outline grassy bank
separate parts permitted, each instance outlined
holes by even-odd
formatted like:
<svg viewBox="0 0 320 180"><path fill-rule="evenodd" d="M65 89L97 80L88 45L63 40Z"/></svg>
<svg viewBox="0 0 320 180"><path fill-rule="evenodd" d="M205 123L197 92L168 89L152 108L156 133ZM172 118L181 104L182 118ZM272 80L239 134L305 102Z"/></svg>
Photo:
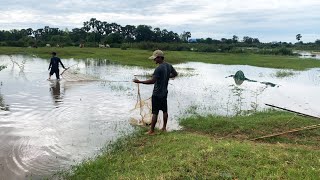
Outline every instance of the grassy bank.
<svg viewBox="0 0 320 180"><path fill-rule="evenodd" d="M238 65L249 65L261 67L279 68L284 69L304 70L308 68L320 67L320 61L316 60L302 60L297 57L289 56L257 55L259 54L242 54L220 53L204 53L198 52L176 51L166 51L166 58L170 63L175 64L187 62L202 62L215 64ZM68 58L83 59L87 58L102 59L108 59L116 63L124 65L130 65L146 67L154 67L155 65L147 59L151 55L152 51L131 49L123 50L116 48L105 49L99 48L79 48L75 47L55 48L28 48L6 47L0 47L0 54L26 54L35 55L42 58L49 58L52 51L56 51L61 58Z"/></svg>
<svg viewBox="0 0 320 180"><path fill-rule="evenodd" d="M307 118L296 117L291 114L279 112L263 112L244 117L237 117L229 118L216 116L198 117L193 117L181 120L181 124L186 128L184 130L164 133L153 136L147 136L139 132L132 136L120 139L107 150L93 160L88 160L73 168L71 173L64 173L65 179L317 179L320 175L320 155L319 146L320 130L305 131L275 138L267 139L259 141L249 141L250 138L275 132L284 131L288 129L317 123L315 121ZM296 139L302 139L301 143L297 143Z"/></svg>
<svg viewBox="0 0 320 180"><path fill-rule="evenodd" d="M276 111L271 111L269 112L258 112L253 115L247 116L224 117L222 116L205 116L207 117L198 116L190 117L186 119L182 119L180 123L187 131L191 132L202 133L218 138L231 138L241 140L246 140L255 138L270 134L273 134L287 131L293 129L312 125L320 123L319 120L310 119L303 117L294 115L294 114ZM268 143L280 142L281 143L289 143L305 145L312 145L319 146L320 144L319 140L320 136L320 128L312 130L302 131L293 134L289 133L285 135L276 137L263 139L262 141Z"/></svg>

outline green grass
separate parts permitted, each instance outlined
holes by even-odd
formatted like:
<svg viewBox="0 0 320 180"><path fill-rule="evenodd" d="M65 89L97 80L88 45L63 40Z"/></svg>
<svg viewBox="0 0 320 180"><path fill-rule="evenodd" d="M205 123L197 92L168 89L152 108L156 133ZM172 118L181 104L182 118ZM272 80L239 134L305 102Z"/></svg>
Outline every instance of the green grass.
<svg viewBox="0 0 320 180"><path fill-rule="evenodd" d="M246 116L237 116L231 117L217 116L211 115L203 117L204 116L195 116L184 119L181 119L180 124L188 131L195 132L199 132L220 138L235 138L241 140L246 140L255 138L271 134L283 132L296 128L303 127L311 125L320 124L319 120L316 120L294 115L295 114L290 113L275 111L271 111L267 112L258 112L252 115ZM320 145L319 141L320 137L320 128L318 129L302 131L294 133L276 137L264 139L263 142L276 142L291 143L305 145Z"/></svg>
<svg viewBox="0 0 320 180"><path fill-rule="evenodd" d="M235 65L251 65L253 66L286 69L303 70L310 68L320 67L320 61L316 60L301 60L297 57L289 56L258 55L259 54L242 54L220 53L204 53L198 52L176 51L166 51L166 60L171 63L174 64L189 62L200 62L216 64ZM130 65L146 67L155 67L154 62L147 59L152 53L152 51L133 49L123 50L116 48L102 49L104 48L79 48L75 47L55 48L28 48L6 47L0 47L0 54L25 54L36 55L42 58L50 58L50 52L55 51L57 52L59 57L64 58L68 58L83 59L87 58L102 59L107 59L123 65Z"/></svg>
<svg viewBox="0 0 320 180"><path fill-rule="evenodd" d="M214 139L208 136L186 132L173 132L149 137L151 136L140 135L121 141L116 147L93 160L86 161L79 166L74 167L73 172L65 176L66 179L305 179L317 179L320 175L319 163L320 151L315 149L308 149L297 146L284 146L280 144L275 145L265 144L258 144L248 141L222 140Z"/></svg>
<svg viewBox="0 0 320 180"><path fill-rule="evenodd" d="M286 130L293 128L320 123L317 121L300 117L296 117L291 114L275 111L257 113L249 116L230 117L230 118L218 116L192 117L180 120L184 130L165 133L159 133L154 136L148 136L139 131L132 135L121 138L96 157L85 161L73 167L70 171L61 173L65 179L317 179L320 175L320 156L319 145L320 130L309 130L302 132L291 134L287 140L279 139L260 141L251 141L247 139L258 136ZM299 143L291 140L305 137L305 141Z"/></svg>

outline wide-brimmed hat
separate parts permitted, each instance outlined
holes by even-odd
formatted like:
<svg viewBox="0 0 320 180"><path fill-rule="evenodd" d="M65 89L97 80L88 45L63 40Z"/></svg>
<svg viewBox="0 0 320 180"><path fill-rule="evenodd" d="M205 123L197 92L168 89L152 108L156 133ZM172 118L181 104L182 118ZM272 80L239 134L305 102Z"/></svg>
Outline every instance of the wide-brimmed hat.
<svg viewBox="0 0 320 180"><path fill-rule="evenodd" d="M164 55L163 51L159 50L155 50L152 55L152 56L149 57L149 59L153 59L152 60L156 58L157 57L164 57Z"/></svg>

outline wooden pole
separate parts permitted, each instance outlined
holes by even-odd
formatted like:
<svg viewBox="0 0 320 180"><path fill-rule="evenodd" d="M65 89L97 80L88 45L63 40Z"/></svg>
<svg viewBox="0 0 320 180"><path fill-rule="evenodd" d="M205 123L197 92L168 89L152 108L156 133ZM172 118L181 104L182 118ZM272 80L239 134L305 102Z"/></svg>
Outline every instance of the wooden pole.
<svg viewBox="0 0 320 180"><path fill-rule="evenodd" d="M291 112L295 113L302 116L313 118L320 120L320 117L318 117L302 113L291 110L284 108L269 104L265 104L265 105L276 108Z"/></svg>
<svg viewBox="0 0 320 180"><path fill-rule="evenodd" d="M257 138L251 139L249 140L254 141L259 139L270 138L268 137L273 137L289 133L296 132L304 130L308 130L313 129L320 128L320 124L316 124L318 125L312 125L304 127L293 129L285 132L277 133L269 135L263 136Z"/></svg>
<svg viewBox="0 0 320 180"><path fill-rule="evenodd" d="M304 130L306 130L320 128L320 124L315 124L317 125L312 125L304 127L298 128L283 132L279 133L272 134L263 136L257 138L251 139L250 140L254 141L259 139L270 138L268 137L273 137L289 133L296 132ZM268 104L265 104L265 105L276 108L291 112L295 113L302 116L313 118L320 120L320 118L318 117L313 116L306 114L294 111L284 108Z"/></svg>

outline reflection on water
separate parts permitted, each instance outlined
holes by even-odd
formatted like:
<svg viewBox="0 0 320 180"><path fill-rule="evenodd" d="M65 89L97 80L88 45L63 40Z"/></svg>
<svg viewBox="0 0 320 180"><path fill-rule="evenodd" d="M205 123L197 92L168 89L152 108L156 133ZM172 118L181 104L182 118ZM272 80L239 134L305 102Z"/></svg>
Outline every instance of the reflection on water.
<svg viewBox="0 0 320 180"><path fill-rule="evenodd" d="M60 82L59 80L53 80L52 82L51 80L50 86L50 90L53 100L55 104L55 105L59 105L59 103L63 102L62 99L64 92L61 93Z"/></svg>
<svg viewBox="0 0 320 180"><path fill-rule="evenodd" d="M9 106L5 104L5 102L2 94L1 93L1 86L3 85L1 81L0 83L0 110L4 111L9 111ZM1 111L0 112L1 114Z"/></svg>
<svg viewBox="0 0 320 180"><path fill-rule="evenodd" d="M103 66L115 64L116 63L109 61L111 60L103 59L86 59L85 61L84 59L84 64L87 66Z"/></svg>
<svg viewBox="0 0 320 180"><path fill-rule="evenodd" d="M9 111L9 106L5 104L4 99L2 94L0 92L0 110L5 111Z"/></svg>
<svg viewBox="0 0 320 180"><path fill-rule="evenodd" d="M131 82L135 75L148 75L153 74L153 69L146 69L116 65L107 60L88 60L78 61L71 59L63 59L65 66L74 68L79 73L97 77L98 81L67 81L67 79L47 81L48 70L47 72L48 60L23 56L0 56L0 60L8 67L0 72L0 78L3 84L0 88L0 107L10 107L9 111L0 110L0 179L24 179L28 176L41 177L51 174L59 169L63 169L97 153L107 143L113 141L121 135L133 131L128 121L133 117L140 117L139 112L133 110L137 101L137 85ZM320 84L319 69L314 69L297 73L291 77L279 78L273 76L277 70L268 68L260 68L248 66L230 66L199 63L187 63L174 66L181 74L191 74L187 76L181 76L169 82L168 106L169 120L168 129L179 129L178 119L189 114L207 114L211 113L228 116L257 111L266 108L265 103L272 104L319 117ZM147 99L151 97L153 85L140 85L141 99ZM236 79L234 77L241 68L242 78ZM23 72L16 63L12 63L11 59L20 64L24 64ZM282 86L272 86L269 82ZM229 78L224 78L231 74L235 74ZM150 77L142 76L141 79Z"/></svg>

